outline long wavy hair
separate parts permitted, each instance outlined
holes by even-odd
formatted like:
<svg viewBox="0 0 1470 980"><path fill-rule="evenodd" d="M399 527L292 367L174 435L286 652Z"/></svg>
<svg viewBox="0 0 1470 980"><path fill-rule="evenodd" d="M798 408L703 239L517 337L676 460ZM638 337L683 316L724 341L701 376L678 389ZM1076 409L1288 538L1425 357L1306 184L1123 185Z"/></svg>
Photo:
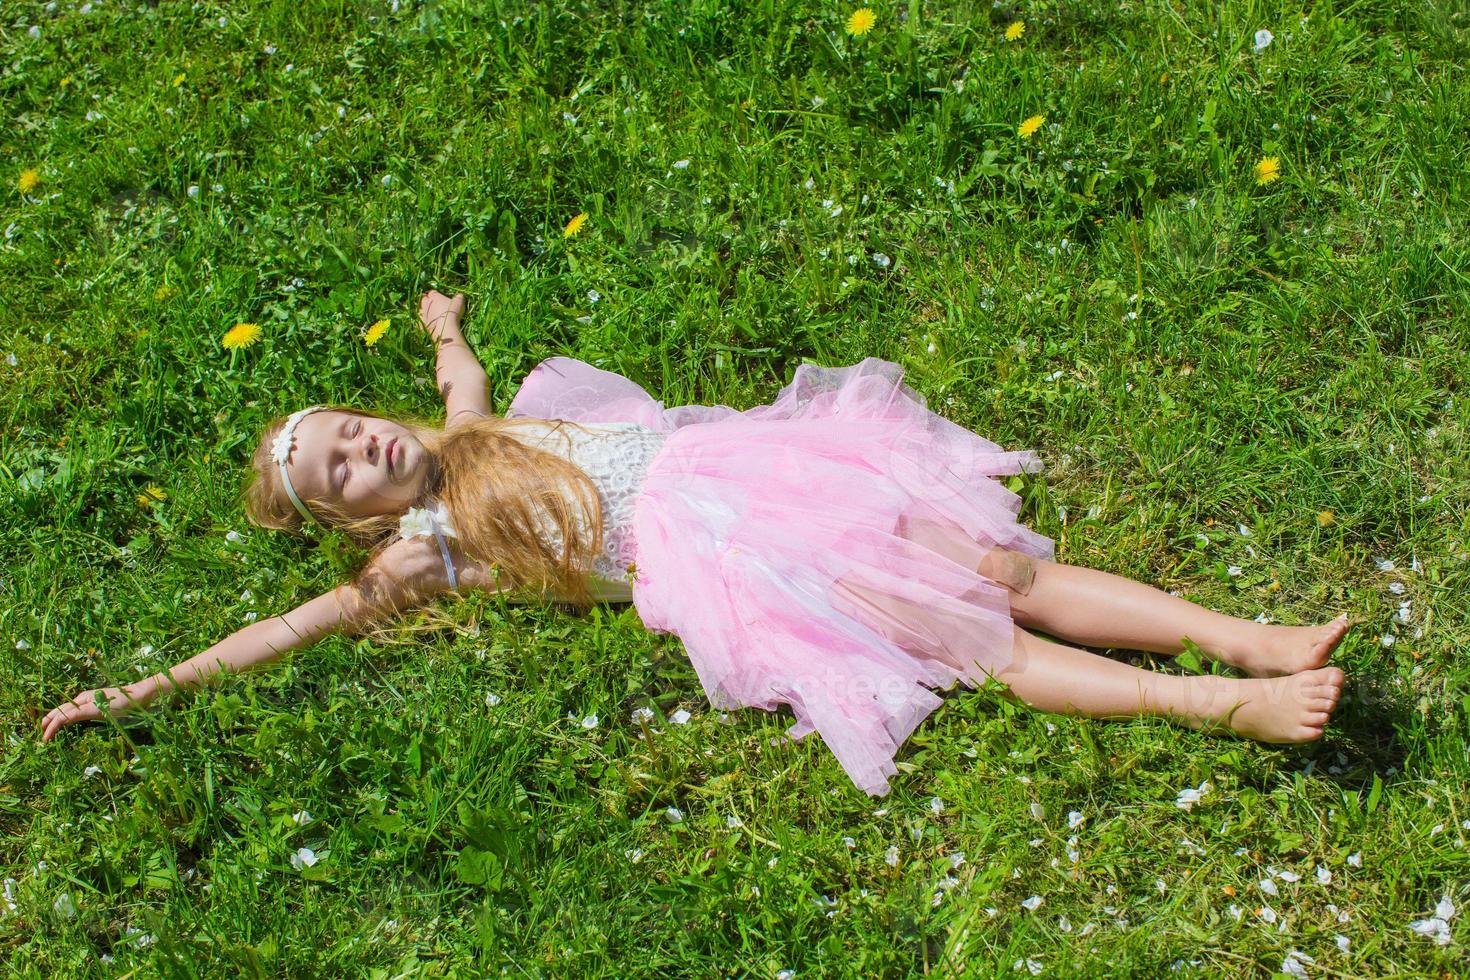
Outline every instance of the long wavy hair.
<svg viewBox="0 0 1470 980"><path fill-rule="evenodd" d="M398 419L357 408L333 405L330 410L396 422L411 431L428 452L430 467L423 494L396 513L354 519L325 500L307 498L303 501L322 524L343 531L351 540L373 552L362 574L374 566L371 559L396 538L401 514L431 497L445 503L456 531L459 547L469 556L497 570L501 587L563 602L585 612L594 602L589 590L590 563L603 547L602 510L596 487L581 468L555 453L529 445L522 438L551 427L546 436L575 422L491 416L465 421L448 430L413 420ZM288 419L283 416L268 424L255 451L244 495L247 516L257 526L300 534L304 522L286 494L270 447ZM558 554L548 524L560 532L562 547Z"/></svg>

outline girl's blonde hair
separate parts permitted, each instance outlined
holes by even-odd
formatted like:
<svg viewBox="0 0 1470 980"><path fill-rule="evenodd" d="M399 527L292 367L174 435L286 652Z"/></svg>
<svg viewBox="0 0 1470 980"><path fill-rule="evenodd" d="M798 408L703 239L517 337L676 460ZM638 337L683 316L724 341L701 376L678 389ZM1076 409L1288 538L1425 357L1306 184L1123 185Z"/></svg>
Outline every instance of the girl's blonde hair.
<svg viewBox="0 0 1470 980"><path fill-rule="evenodd" d="M501 587L549 594L585 612L593 603L588 580L592 559L603 549L602 508L595 485L581 468L557 454L525 444L515 433L552 426L577 425L568 421L490 416L462 422L448 430L355 408L333 406L330 410L396 422L411 431L429 453L429 472L422 497L404 506L420 506L431 496L446 504L461 548L469 556L498 569ZM252 473L244 493L247 516L257 526L300 533L303 522L287 496L270 448L288 418L283 416L267 425L252 459ZM354 542L377 553L394 540L402 512L353 519L325 500L307 498L304 502L322 524L344 531ZM557 554L547 527L548 520L561 535L562 549Z"/></svg>

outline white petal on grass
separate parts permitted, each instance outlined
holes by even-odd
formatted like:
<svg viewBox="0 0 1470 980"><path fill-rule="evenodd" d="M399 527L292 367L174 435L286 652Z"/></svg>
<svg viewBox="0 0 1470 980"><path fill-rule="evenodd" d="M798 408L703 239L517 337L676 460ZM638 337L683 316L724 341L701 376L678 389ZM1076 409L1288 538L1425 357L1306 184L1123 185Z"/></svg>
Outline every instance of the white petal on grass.
<svg viewBox="0 0 1470 980"><path fill-rule="evenodd" d="M295 869L300 870L304 867L314 866L320 860L315 852L309 848L303 846L293 853L290 860L292 865Z"/></svg>
<svg viewBox="0 0 1470 980"><path fill-rule="evenodd" d="M1429 919L1419 920L1410 923L1409 928L1417 934L1433 938L1437 945L1448 945L1451 940L1451 935L1448 922L1438 917L1434 917Z"/></svg>
<svg viewBox="0 0 1470 980"><path fill-rule="evenodd" d="M683 725L687 724L692 716L687 710L679 709L669 717L672 724Z"/></svg>
<svg viewBox="0 0 1470 980"><path fill-rule="evenodd" d="M1346 858L1346 862L1351 866L1357 867L1361 867L1362 861L1360 852L1355 852Z"/></svg>
<svg viewBox="0 0 1470 980"><path fill-rule="evenodd" d="M311 814L305 810L301 810L292 814L291 820L294 825L298 826L302 826L309 822L313 819Z"/></svg>
<svg viewBox="0 0 1470 980"><path fill-rule="evenodd" d="M1211 783L1206 779L1196 788L1187 787L1179 791L1175 803L1176 807L1186 810L1190 810L1192 806L1202 801L1203 796L1211 790Z"/></svg>
<svg viewBox="0 0 1470 980"><path fill-rule="evenodd" d="M1374 557L1374 562L1379 571L1393 571L1395 566L1392 560L1379 558Z"/></svg>
<svg viewBox="0 0 1470 980"><path fill-rule="evenodd" d="M667 820L672 823L677 823L683 821L683 814L677 807L671 806L666 809L665 814Z"/></svg>
<svg viewBox="0 0 1470 980"><path fill-rule="evenodd" d="M1302 876L1290 870L1282 870L1273 873L1281 880L1293 883L1299 881Z"/></svg>
<svg viewBox="0 0 1470 980"><path fill-rule="evenodd" d="M1042 897L1035 895L1029 897L1021 902L1022 907L1028 910L1033 911L1040 907L1044 901Z"/></svg>
<svg viewBox="0 0 1470 980"><path fill-rule="evenodd" d="M497 705L501 702L501 697L493 692L487 692L485 699L485 703L487 707L493 707Z"/></svg>
<svg viewBox="0 0 1470 980"><path fill-rule="evenodd" d="M671 164L674 170L681 170L685 169L689 166L691 161L688 159L682 159Z"/></svg>
<svg viewBox="0 0 1470 980"><path fill-rule="evenodd" d="M874 264L881 268L888 268L891 264L891 258L887 255L883 253L876 253L871 257Z"/></svg>
<svg viewBox="0 0 1470 980"><path fill-rule="evenodd" d="M632 863L637 863L643 858L643 850L634 848L632 849L625 849L624 853L626 858Z"/></svg>
<svg viewBox="0 0 1470 980"><path fill-rule="evenodd" d="M596 728L598 724L598 717L596 713L590 715L583 718L581 722L581 727L588 729Z"/></svg>
<svg viewBox="0 0 1470 980"><path fill-rule="evenodd" d="M631 716L632 720L635 724L645 721L651 722L655 716L653 711L649 708L645 706L634 709Z"/></svg>
<svg viewBox="0 0 1470 980"><path fill-rule="evenodd" d="M1261 879L1256 886L1264 893L1273 896L1279 896L1279 890L1276 884L1269 877Z"/></svg>
<svg viewBox="0 0 1470 980"><path fill-rule="evenodd" d="M1444 895L1440 900L1436 907L1434 915L1438 918L1448 921L1453 918L1456 913L1456 909L1452 901L1448 895Z"/></svg>
<svg viewBox="0 0 1470 980"><path fill-rule="evenodd" d="M1029 810L1032 817L1038 820L1045 820L1045 809L1043 805L1034 801L1029 806Z"/></svg>
<svg viewBox="0 0 1470 980"><path fill-rule="evenodd" d="M1315 960L1310 956L1292 948L1286 955L1283 961L1281 971L1299 980L1305 980L1309 977L1304 964L1314 964Z"/></svg>
<svg viewBox="0 0 1470 980"><path fill-rule="evenodd" d="M1345 953L1349 952L1350 946L1350 941L1348 937L1340 934L1334 934L1334 941L1341 952Z"/></svg>
<svg viewBox="0 0 1470 980"><path fill-rule="evenodd" d="M1261 53L1273 42L1274 36L1271 31L1263 28L1255 33L1253 49L1255 53Z"/></svg>
<svg viewBox="0 0 1470 980"><path fill-rule="evenodd" d="M1069 829L1074 829L1084 822L1085 818L1083 814L1079 811L1074 810L1069 812L1067 816L1067 825Z"/></svg>
<svg viewBox="0 0 1470 980"><path fill-rule="evenodd" d="M899 852L899 848L895 845L890 847L886 850L884 860L887 865L892 866L896 866L898 862Z"/></svg>
<svg viewBox="0 0 1470 980"><path fill-rule="evenodd" d="M933 813L937 815L943 812L944 808L944 802L938 797L936 796L931 798L930 803L930 808Z"/></svg>
<svg viewBox="0 0 1470 980"><path fill-rule="evenodd" d="M1315 873L1316 878L1319 883L1325 885L1330 883L1333 877L1331 871L1324 865L1318 863Z"/></svg>
<svg viewBox="0 0 1470 980"><path fill-rule="evenodd" d="M1239 577L1242 573L1242 568L1236 565L1232 565L1227 568L1228 575L1232 577Z"/></svg>
<svg viewBox="0 0 1470 980"><path fill-rule="evenodd" d="M101 767L94 765L89 765L84 770L84 776L89 777L95 776L101 773Z"/></svg>

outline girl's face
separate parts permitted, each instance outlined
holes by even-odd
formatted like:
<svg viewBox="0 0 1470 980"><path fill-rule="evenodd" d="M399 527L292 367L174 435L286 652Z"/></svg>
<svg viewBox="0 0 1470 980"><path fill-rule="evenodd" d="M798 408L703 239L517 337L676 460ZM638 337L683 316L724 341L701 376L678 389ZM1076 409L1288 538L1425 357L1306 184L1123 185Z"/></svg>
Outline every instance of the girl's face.
<svg viewBox="0 0 1470 980"><path fill-rule="evenodd" d="M337 411L318 411L303 418L294 430L294 448L287 462L292 485L303 500L327 500L354 519L395 513L420 497L426 485L433 461L423 446L408 429L392 421Z"/></svg>

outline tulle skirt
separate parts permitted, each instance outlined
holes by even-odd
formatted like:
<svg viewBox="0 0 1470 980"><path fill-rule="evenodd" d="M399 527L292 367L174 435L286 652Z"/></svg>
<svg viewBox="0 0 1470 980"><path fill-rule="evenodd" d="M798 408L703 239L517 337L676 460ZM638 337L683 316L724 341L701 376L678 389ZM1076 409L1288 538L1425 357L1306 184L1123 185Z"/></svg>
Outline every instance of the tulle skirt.
<svg viewBox="0 0 1470 980"><path fill-rule="evenodd" d="M796 720L786 733L796 740L816 730L856 786L873 795L887 795L895 757L908 736L942 702L933 689L977 686L1009 666L1014 652L1009 583L986 558L995 547L1050 560L1055 543L1017 522L1021 499L992 477L1042 469L1033 450L1009 451L929 410L923 396L904 383L900 365L876 358L832 369L803 363L772 403L741 411L725 406L686 405L666 408L631 380L571 358L556 357L529 374L508 414L588 421L637 421L666 434L664 445L649 465L634 513L634 607L648 629L678 635L714 708L790 706Z"/></svg>

